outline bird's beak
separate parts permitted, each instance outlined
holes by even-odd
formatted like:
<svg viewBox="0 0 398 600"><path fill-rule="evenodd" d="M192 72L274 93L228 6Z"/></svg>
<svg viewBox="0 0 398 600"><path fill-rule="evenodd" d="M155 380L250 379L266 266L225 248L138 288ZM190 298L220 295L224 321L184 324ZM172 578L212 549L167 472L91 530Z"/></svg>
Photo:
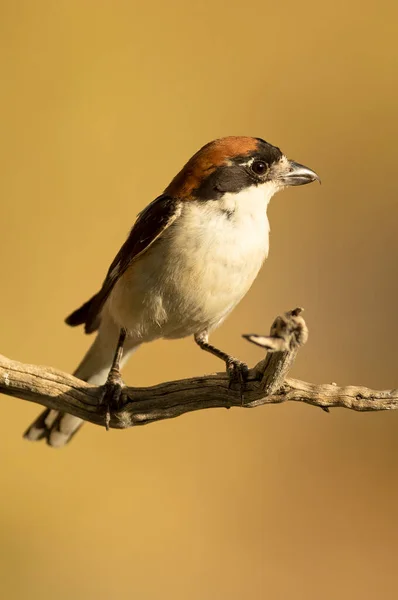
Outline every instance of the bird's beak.
<svg viewBox="0 0 398 600"><path fill-rule="evenodd" d="M304 185L312 182L317 181L321 182L319 176L312 170L307 167L296 162L291 160L288 160L281 173L279 175L279 179L284 186L293 186Z"/></svg>

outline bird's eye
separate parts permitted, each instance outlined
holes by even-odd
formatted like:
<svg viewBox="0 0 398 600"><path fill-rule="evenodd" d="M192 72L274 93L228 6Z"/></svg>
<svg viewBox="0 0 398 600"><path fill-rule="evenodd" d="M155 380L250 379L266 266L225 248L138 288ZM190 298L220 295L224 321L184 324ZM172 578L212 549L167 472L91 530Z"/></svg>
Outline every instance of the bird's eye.
<svg viewBox="0 0 398 600"><path fill-rule="evenodd" d="M253 162L251 166L251 170L257 175L264 175L267 169L267 164L263 161L258 160Z"/></svg>

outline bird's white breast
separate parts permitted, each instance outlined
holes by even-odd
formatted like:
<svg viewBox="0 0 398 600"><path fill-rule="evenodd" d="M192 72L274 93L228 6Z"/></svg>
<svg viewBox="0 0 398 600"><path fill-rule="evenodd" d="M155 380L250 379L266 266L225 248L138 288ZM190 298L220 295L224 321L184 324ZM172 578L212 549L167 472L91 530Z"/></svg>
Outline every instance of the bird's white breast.
<svg viewBox="0 0 398 600"><path fill-rule="evenodd" d="M206 330L210 330L219 324L236 305L249 289L268 253L269 243L269 226L266 209L274 190L270 183L233 194L225 194L222 200L208 201L188 201L183 204L181 215L153 246L137 260L116 285L111 297L110 308L116 321L144 340L156 337L183 337Z"/></svg>

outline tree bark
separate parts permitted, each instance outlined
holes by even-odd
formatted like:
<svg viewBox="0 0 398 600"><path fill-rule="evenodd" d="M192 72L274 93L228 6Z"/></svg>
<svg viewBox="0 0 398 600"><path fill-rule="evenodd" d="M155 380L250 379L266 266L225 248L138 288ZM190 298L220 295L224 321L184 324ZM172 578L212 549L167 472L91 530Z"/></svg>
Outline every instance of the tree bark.
<svg viewBox="0 0 398 600"><path fill-rule="evenodd" d="M230 382L226 373L220 373L164 383L149 387L124 387L120 406L110 408L110 427L120 429L176 417L188 412L210 408L231 407L249 408L288 401L302 402L325 409L341 407L359 411L373 411L398 409L398 389L379 391L360 386L349 386L341 387L334 384L315 384L288 378L287 374L293 363L299 347L307 341L308 331L301 313L303 309L297 308L276 319L271 328L270 336L245 335L245 339L267 349L266 357L250 370L242 396L239 386ZM53 368L23 364L0 355L0 393L37 403L47 407L69 413L94 424L105 425L108 407L101 404L103 386L94 386Z"/></svg>

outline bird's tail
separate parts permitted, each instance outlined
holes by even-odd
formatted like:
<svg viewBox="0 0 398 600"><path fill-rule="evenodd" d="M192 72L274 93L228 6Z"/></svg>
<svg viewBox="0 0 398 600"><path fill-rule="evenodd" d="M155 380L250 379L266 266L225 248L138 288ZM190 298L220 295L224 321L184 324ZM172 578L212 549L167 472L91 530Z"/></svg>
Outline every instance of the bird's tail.
<svg viewBox="0 0 398 600"><path fill-rule="evenodd" d="M107 320L103 320L96 338L74 374L78 379L97 385L103 385L106 381L113 359L119 334L119 330L114 324ZM24 438L30 441L46 440L47 444L53 447L61 447L67 444L78 431L85 421L69 414L46 408L24 433ZM139 344L133 344L127 337L122 360L122 367L134 350L138 348Z"/></svg>

